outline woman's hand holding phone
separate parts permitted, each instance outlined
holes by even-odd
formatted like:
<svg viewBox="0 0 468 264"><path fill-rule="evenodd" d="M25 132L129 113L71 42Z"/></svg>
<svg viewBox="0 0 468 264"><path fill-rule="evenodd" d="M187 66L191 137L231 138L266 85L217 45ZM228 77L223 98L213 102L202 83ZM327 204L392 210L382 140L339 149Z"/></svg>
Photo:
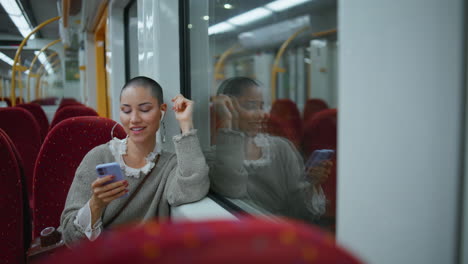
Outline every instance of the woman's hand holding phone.
<svg viewBox="0 0 468 264"><path fill-rule="evenodd" d="M91 210L92 220L92 225L94 225L101 216L104 209L110 202L127 194L128 192L128 181L124 180L119 181L107 184L108 182L113 180L116 177L112 175L108 175L101 178L96 179L91 185L92 191L92 196L90 200L89 205Z"/></svg>
<svg viewBox="0 0 468 264"><path fill-rule="evenodd" d="M110 202L123 196L127 195L128 191L128 182L122 178L123 176L117 163L108 163L99 165L96 168L98 174L98 178L91 184L92 194L89 204L91 210L92 220L92 224L93 226L101 216L104 209Z"/></svg>

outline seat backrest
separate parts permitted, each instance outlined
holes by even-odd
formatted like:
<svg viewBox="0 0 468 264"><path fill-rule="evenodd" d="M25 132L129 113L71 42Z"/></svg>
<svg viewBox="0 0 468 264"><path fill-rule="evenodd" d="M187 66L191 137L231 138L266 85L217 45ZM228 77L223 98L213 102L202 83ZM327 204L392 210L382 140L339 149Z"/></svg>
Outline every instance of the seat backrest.
<svg viewBox="0 0 468 264"><path fill-rule="evenodd" d="M17 106L25 109L31 113L35 118L39 125L41 133L41 142L42 142L47 134L49 127L49 123L46 115L44 111L40 105L35 103L30 103L26 104L21 104L17 105Z"/></svg>
<svg viewBox="0 0 468 264"><path fill-rule="evenodd" d="M328 109L316 113L312 118L307 121L304 129L303 152L308 158L315 150L324 149L330 149L337 150L337 109ZM333 162L330 174L326 181L321 185L329 203L327 205L326 215L324 216L331 218L333 222L336 214L336 166L337 162L336 157L336 153L331 161ZM331 229L335 228L332 223Z"/></svg>
<svg viewBox="0 0 468 264"><path fill-rule="evenodd" d="M313 98L314 99L309 99L307 100L304 108L303 117L304 122L305 122L312 117L313 117L314 114L323 110L328 109L328 105L325 101L321 99Z"/></svg>
<svg viewBox="0 0 468 264"><path fill-rule="evenodd" d="M103 235L94 242L84 241L71 250L62 252L43 263L63 263L72 264L79 263L102 264L139 263L144 264L149 263L172 264L185 263L202 264L223 263L227 264L250 263L331 263L355 264L362 263L344 249L336 245L332 237L316 228L305 224L287 220L275 221L259 218L248 218L235 221L223 220L169 223L165 222L158 223L154 221L138 226L122 228Z"/></svg>
<svg viewBox="0 0 468 264"><path fill-rule="evenodd" d="M24 169L28 191L28 196L32 198L32 178L35 161L41 145L41 137L39 125L36 120L30 112L22 108L16 107L11 107L7 108L0 108L0 128L3 129L13 142L20 155L23 162Z"/></svg>
<svg viewBox="0 0 468 264"><path fill-rule="evenodd" d="M307 121L304 128L304 138L303 142L304 152L307 157L316 150L321 149L332 149L336 150L337 140L337 109L328 109L319 112L315 114L313 118Z"/></svg>
<svg viewBox="0 0 468 264"><path fill-rule="evenodd" d="M301 148L300 146L301 142L301 137L294 125L290 125L286 122L278 117L272 116L270 116L267 120L264 126L265 132L271 135L276 136L282 137L292 142L297 149L298 150L302 149ZM303 131L298 131L301 132Z"/></svg>
<svg viewBox="0 0 468 264"><path fill-rule="evenodd" d="M23 237L24 232L23 221L23 204L20 168L9 140L3 130L0 134L0 193L1 191L0 200L0 224L0 243L2 263L25 263L25 251Z"/></svg>
<svg viewBox="0 0 468 264"><path fill-rule="evenodd" d="M77 168L86 154L92 149L97 146L108 142L111 138L111 132L113 132L113 137L124 138L126 134L121 126L113 120L105 118L86 116L84 117L76 117L67 119L57 125L50 131L45 139L38 156L34 172L34 185L33 189L34 201L34 210L33 214L34 224L33 236L37 237L44 228L49 226L58 227L60 223L60 216L63 210L66 198Z"/></svg>
<svg viewBox="0 0 468 264"><path fill-rule="evenodd" d="M22 160L16 148L11 140L5 132L0 128L0 136L3 136L7 140L10 145L11 149L12 150L18 166L20 174L22 199L23 219L24 249L28 249L30 246L32 238L32 211L30 206L30 202L27 191L26 178L24 174L24 168Z"/></svg>
<svg viewBox="0 0 468 264"><path fill-rule="evenodd" d="M59 109L66 106L71 105L83 105L75 99L73 98L62 98L59 104L58 109Z"/></svg>
<svg viewBox="0 0 468 264"><path fill-rule="evenodd" d="M51 129L60 122L66 119L71 117L84 116L98 116L97 112L91 108L81 105L73 105L69 106L63 107L60 109L58 109L52 121L51 120L50 129Z"/></svg>
<svg viewBox="0 0 468 264"><path fill-rule="evenodd" d="M295 143L297 147L302 140L303 127L302 120L296 104L292 100L288 99L279 99L274 102L270 111L270 119L275 120L279 123L280 123L282 127L286 127L291 132L291 136L290 140Z"/></svg>

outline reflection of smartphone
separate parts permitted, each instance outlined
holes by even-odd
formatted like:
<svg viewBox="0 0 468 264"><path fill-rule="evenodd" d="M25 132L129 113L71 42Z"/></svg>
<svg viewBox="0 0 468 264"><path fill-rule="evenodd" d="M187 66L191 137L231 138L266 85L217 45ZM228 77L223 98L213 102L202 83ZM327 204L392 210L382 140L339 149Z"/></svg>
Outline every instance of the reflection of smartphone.
<svg viewBox="0 0 468 264"><path fill-rule="evenodd" d="M312 153L307 161L305 165L307 168L316 166L323 161L331 159L335 152L334 150L328 149L324 149L320 150L317 150Z"/></svg>
<svg viewBox="0 0 468 264"><path fill-rule="evenodd" d="M96 170L99 178L101 178L108 175L112 175L116 177L112 180L111 180L104 184L105 185L115 182L119 181L124 180L123 174L120 167L118 163L114 162L110 163L101 164L96 166ZM124 195L125 196L129 195L128 194L128 193Z"/></svg>

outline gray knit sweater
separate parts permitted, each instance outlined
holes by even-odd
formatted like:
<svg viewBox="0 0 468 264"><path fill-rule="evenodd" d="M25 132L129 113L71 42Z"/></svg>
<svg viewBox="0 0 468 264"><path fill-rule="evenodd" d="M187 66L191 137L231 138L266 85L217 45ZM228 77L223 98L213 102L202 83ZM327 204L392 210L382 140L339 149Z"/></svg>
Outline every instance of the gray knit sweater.
<svg viewBox="0 0 468 264"><path fill-rule="evenodd" d="M214 191L229 198L240 199L248 203L252 203L263 208L276 215L296 218L311 222L324 213L326 199L320 186L317 190L307 182L302 158L291 142L283 138L265 135L262 150L263 157L257 161L246 161L244 152L245 134L228 129L219 129L216 140L217 145L212 151L205 153L210 169L211 186Z"/></svg>
<svg viewBox="0 0 468 264"><path fill-rule="evenodd" d="M162 151L159 161L138 193L121 214L115 220L110 227L132 222L144 221L156 217L163 219L170 216L170 205L175 206L200 200L206 195L209 189L208 167L200 147L196 131L192 130L188 134L175 136L173 140L175 147L175 154ZM69 246L74 242L84 237L84 233L73 223L79 210L88 202L92 195L91 184L97 177L95 166L99 164L111 162L116 162L107 142L91 150L84 158L78 168L68 194L64 210L61 217L61 227L65 243ZM105 209L101 219L104 224L115 215L128 197L113 200ZM129 193L130 195L144 178L127 177Z"/></svg>

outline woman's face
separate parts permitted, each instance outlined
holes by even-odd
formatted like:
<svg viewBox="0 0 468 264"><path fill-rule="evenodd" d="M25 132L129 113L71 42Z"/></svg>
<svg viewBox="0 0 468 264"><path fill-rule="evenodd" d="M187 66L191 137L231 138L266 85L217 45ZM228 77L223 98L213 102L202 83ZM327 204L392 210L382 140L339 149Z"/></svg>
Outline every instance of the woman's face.
<svg viewBox="0 0 468 264"><path fill-rule="evenodd" d="M149 88L138 86L131 86L124 89L121 95L120 114L120 119L126 132L131 140L135 143L149 143L155 140L155 135L159 128L160 121L162 116L162 111L165 111L167 106L164 104L160 105L155 97L153 97Z"/></svg>
<svg viewBox="0 0 468 264"><path fill-rule="evenodd" d="M239 129L249 136L254 136L262 131L263 125L267 116L263 109L264 103L262 95L261 90L258 86L252 86L245 89L242 95L236 98L238 102L240 107L239 118Z"/></svg>

